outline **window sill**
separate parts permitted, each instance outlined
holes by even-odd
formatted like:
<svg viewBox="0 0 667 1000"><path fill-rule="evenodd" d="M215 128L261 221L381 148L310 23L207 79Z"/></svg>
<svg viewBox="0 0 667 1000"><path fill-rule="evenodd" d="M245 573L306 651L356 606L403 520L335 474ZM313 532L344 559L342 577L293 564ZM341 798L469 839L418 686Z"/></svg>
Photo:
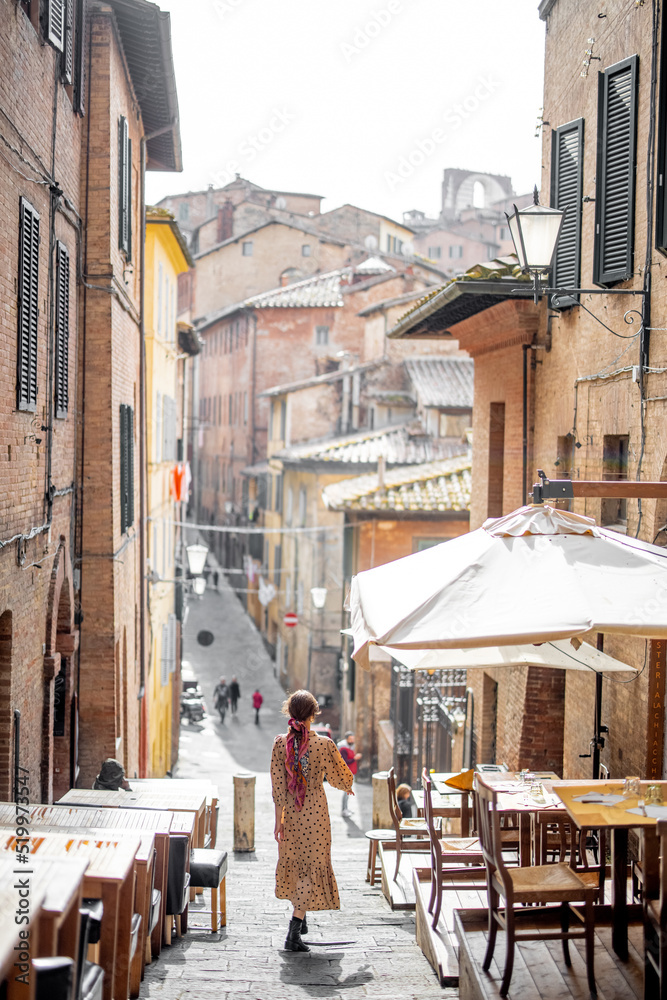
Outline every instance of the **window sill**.
<svg viewBox="0 0 667 1000"><path fill-rule="evenodd" d="M626 523L618 522L608 524L599 525L607 530L613 531L617 533L627 535L628 529Z"/></svg>

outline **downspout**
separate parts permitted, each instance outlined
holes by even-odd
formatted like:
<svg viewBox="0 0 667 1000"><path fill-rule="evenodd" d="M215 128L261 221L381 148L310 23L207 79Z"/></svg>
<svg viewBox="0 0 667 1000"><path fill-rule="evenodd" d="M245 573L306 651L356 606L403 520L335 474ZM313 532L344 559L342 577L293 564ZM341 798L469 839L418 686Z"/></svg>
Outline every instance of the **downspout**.
<svg viewBox="0 0 667 1000"><path fill-rule="evenodd" d="M144 722L143 705L145 694L146 672L146 592L147 588L146 569L147 565L146 552L146 523L147 517L146 478L146 391L145 308L145 249L146 227L145 184L146 160L146 136L140 141L140 164L141 168L140 187L140 362L139 385L139 451L140 479L140 521L139 544L140 574L139 652L140 662L140 685L138 695L141 706L141 720L139 756L140 775L145 775L147 766L147 734Z"/></svg>
<svg viewBox="0 0 667 1000"><path fill-rule="evenodd" d="M531 348L529 344L524 343L522 346L523 352L522 395L522 405L523 409L522 420L522 502L524 506L527 502L528 445L528 350Z"/></svg>

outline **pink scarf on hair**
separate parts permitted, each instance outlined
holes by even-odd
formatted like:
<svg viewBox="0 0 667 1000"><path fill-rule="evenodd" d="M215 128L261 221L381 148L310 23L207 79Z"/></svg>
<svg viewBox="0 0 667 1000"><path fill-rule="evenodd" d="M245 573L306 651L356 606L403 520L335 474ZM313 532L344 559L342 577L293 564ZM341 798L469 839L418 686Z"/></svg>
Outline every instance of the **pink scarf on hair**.
<svg viewBox="0 0 667 1000"><path fill-rule="evenodd" d="M300 811L304 805L307 783L303 769L302 760L308 752L309 738L309 730L305 724L290 717L286 746L286 768L288 775L288 790L294 797L296 811Z"/></svg>

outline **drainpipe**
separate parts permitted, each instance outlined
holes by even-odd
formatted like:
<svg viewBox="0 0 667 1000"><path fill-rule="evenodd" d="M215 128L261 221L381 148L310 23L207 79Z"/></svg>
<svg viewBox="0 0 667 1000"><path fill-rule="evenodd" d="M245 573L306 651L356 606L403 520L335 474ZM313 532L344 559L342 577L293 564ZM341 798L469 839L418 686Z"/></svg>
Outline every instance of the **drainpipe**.
<svg viewBox="0 0 667 1000"><path fill-rule="evenodd" d="M523 417L522 440L522 502L524 506L527 502L528 438L528 402L527 398L528 380L528 350L531 348L529 344L524 343L522 346L523 350L523 374L522 397Z"/></svg>
<svg viewBox="0 0 667 1000"><path fill-rule="evenodd" d="M137 698L143 703L145 692L146 668L146 609L147 589L146 570L147 566L146 551L147 500L146 493L146 395L145 390L146 376L145 325L145 254L146 220L145 185L146 159L146 137L143 136L140 145L141 175L140 208L140 342L139 405L139 457L140 479L140 520L139 543L140 575L139 653L140 661L140 686ZM142 703L139 756L140 775L145 775L147 766L147 734Z"/></svg>

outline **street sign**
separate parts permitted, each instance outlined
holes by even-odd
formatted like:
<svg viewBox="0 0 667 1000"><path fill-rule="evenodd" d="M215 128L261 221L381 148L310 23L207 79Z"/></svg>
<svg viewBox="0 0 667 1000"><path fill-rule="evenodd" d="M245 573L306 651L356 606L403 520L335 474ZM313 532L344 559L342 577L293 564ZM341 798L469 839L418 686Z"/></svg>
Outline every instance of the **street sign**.
<svg viewBox="0 0 667 1000"><path fill-rule="evenodd" d="M298 615L294 612L286 612L283 619L284 625L291 628L296 626L298 623Z"/></svg>

